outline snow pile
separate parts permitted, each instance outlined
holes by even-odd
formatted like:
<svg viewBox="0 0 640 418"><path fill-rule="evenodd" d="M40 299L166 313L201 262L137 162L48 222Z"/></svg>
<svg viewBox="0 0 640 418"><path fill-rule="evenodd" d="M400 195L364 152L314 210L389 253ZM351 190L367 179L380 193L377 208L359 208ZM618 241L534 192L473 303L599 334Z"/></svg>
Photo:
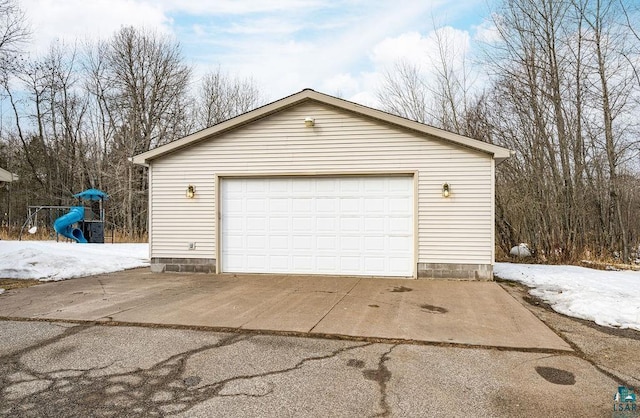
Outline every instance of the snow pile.
<svg viewBox="0 0 640 418"><path fill-rule="evenodd" d="M0 241L0 278L9 279L38 279L44 281L53 281L118 271L145 266L149 266L148 244L89 244L61 243L53 241Z"/></svg>
<svg viewBox="0 0 640 418"><path fill-rule="evenodd" d="M506 263L495 263L494 274L500 278L519 282L531 288L530 294L539 298L551 305L555 311L570 316L593 321L599 325L640 330L640 272L632 271L605 271L566 265L555 266Z"/></svg>

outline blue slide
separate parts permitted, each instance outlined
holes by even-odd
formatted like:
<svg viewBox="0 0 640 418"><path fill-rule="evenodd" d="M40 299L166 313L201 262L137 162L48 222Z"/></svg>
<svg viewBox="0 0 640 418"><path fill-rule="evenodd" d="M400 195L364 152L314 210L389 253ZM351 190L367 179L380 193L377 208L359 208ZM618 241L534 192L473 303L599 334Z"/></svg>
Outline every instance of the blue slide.
<svg viewBox="0 0 640 418"><path fill-rule="evenodd" d="M72 207L68 213L56 219L53 224L55 232L79 243L88 243L84 236L82 230L77 228L73 228L72 225L84 219L84 207L80 206L76 207Z"/></svg>

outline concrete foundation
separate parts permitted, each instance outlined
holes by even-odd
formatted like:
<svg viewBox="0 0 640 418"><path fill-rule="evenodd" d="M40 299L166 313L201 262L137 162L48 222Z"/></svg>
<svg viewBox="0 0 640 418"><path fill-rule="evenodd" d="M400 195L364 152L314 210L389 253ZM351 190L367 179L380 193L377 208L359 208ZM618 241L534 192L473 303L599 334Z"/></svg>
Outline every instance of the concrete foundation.
<svg viewBox="0 0 640 418"><path fill-rule="evenodd" d="M493 266L486 264L466 264L444 263L418 263L418 279L452 279L475 280L493 280Z"/></svg>
<svg viewBox="0 0 640 418"><path fill-rule="evenodd" d="M216 260L208 258L151 258L151 271L155 273L170 272L180 272L203 273L216 273Z"/></svg>
<svg viewBox="0 0 640 418"><path fill-rule="evenodd" d="M418 279L449 279L478 280L487 281L493 280L493 266L484 264L465 264L443 263L418 263ZM155 273L170 272L211 273L216 273L216 260L208 258L154 258L151 259L151 271Z"/></svg>

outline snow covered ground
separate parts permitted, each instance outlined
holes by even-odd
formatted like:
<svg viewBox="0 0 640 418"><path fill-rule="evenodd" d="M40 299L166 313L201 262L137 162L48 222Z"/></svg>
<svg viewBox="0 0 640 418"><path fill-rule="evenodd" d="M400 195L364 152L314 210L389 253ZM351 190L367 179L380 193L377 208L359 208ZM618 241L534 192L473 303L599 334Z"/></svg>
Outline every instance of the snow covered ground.
<svg viewBox="0 0 640 418"><path fill-rule="evenodd" d="M8 241L0 240L0 278L9 279L36 279L44 281L53 281L117 271L149 265L148 244L86 244L66 243L51 241Z"/></svg>
<svg viewBox="0 0 640 418"><path fill-rule="evenodd" d="M550 304L555 311L570 316L593 321L600 325L612 327L629 328L640 331L640 272L628 271L604 271L575 266L559 265L540 265L505 263L495 263L494 274L502 279L520 282L531 288L530 293Z"/></svg>

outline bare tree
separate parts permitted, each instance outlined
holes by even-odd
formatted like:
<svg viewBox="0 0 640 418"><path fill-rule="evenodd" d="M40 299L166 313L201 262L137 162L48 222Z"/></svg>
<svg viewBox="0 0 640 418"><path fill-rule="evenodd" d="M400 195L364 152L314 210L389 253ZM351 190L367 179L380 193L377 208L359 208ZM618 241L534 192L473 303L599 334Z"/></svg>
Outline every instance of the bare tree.
<svg viewBox="0 0 640 418"><path fill-rule="evenodd" d="M621 2L614 0L551 1L515 0L504 3L495 22L502 38L491 56L496 77L486 117L500 142L517 151L517 157L502 166L498 173L498 191L501 202L508 201L501 212L506 220L498 224L498 237L512 234L511 241L518 240L531 242L543 257L561 260L572 260L587 252L605 256L620 253L622 259L627 261L629 236L637 236L637 227L630 227L626 208L637 193L621 193L619 173L623 170L627 180L631 172L624 161L631 161L630 133L637 127L637 119L632 117L637 108L628 97L639 92L629 60L625 59L632 50L624 25ZM625 186L633 184L625 179Z"/></svg>
<svg viewBox="0 0 640 418"><path fill-rule="evenodd" d="M431 53L431 74L416 65L400 63L386 75L378 96L385 110L483 140L500 144L517 152L497 169L496 226L499 243L506 253L513 244L528 242L542 259L563 261L574 260L584 255L629 259L631 247L638 248L640 228L632 213L640 207L640 167L638 163L640 123L636 115L640 108L640 40L636 5L625 0L504 0L493 16L501 40L490 45L483 69L492 78L484 93L475 97L463 51L455 51L455 45L446 31L435 31L435 49Z"/></svg>
<svg viewBox="0 0 640 418"><path fill-rule="evenodd" d="M384 110L419 122L432 124L444 129L459 133L467 133L468 128L465 124L465 116L472 98L470 93L472 89L471 70L468 66L465 47L461 49L451 27L443 27L432 31L434 51L425 51L425 60L429 64L417 65L404 60L397 61L392 70L385 72L382 86L376 94Z"/></svg>
<svg viewBox="0 0 640 418"><path fill-rule="evenodd" d="M0 0L0 70L7 72L13 66L15 57L21 53L23 48L30 37L30 33L26 23L25 16L15 0Z"/></svg>
<svg viewBox="0 0 640 418"><path fill-rule="evenodd" d="M107 105L118 126L111 151L115 160L113 165L120 183L113 194L115 203L122 205L127 231L135 233L146 229L146 171L127 162L127 158L173 140L180 136L180 130L175 128L180 122L181 115L176 112L186 95L191 70L184 62L179 44L168 37L151 32L131 27L123 27L111 38L106 56L106 66L104 76L109 80L103 83L109 86L110 92L104 94L108 99Z"/></svg>
<svg viewBox="0 0 640 418"><path fill-rule="evenodd" d="M470 69L467 60L465 46L461 51L451 33L452 28L446 27L434 31L437 53L432 58L432 65L435 77L430 84L430 90L434 98L434 104L436 124L441 128L465 135L468 130L465 124L465 118L469 110L470 92L472 86Z"/></svg>
<svg viewBox="0 0 640 418"><path fill-rule="evenodd" d="M258 88L251 79L243 79L230 76L222 72L220 68L215 69L217 70L207 73L203 78L199 93L195 101L196 111L195 111L198 127L205 128L254 109L263 104L264 100Z"/></svg>
<svg viewBox="0 0 640 418"><path fill-rule="evenodd" d="M589 93L598 105L602 121L597 125L601 133L594 140L604 148L608 167L608 189L611 213L609 214L611 247L620 249L624 260L629 259L629 248L627 222L623 216L620 174L621 161L628 150L623 128L626 123L617 121L629 109L630 97L635 88L640 88L632 72L634 68L629 65L628 57L632 52L628 44L628 33L629 21L626 25L615 22L621 15L628 16L623 4L617 0L599 0L595 2L575 2L576 7L589 30L585 35L586 41L590 46L595 62L592 63L596 76ZM631 33L636 34L635 30L631 25Z"/></svg>
<svg viewBox="0 0 640 418"><path fill-rule="evenodd" d="M393 70L385 72L383 83L377 95L385 111L413 120L423 123L428 123L434 118L429 107L429 91L426 85L419 67L406 61L399 61L394 66Z"/></svg>
<svg viewBox="0 0 640 418"><path fill-rule="evenodd" d="M0 0L0 82L5 94L0 94L2 100L9 99L7 92L13 72L15 68L16 60L29 38L29 31L24 14L19 7L19 3L15 0ZM9 153L17 148L8 144L10 138L1 121L0 122L0 150L8 154L0 154L0 160L3 160L3 166L11 170L16 169L15 158L9 158ZM0 200L2 203L0 215L2 215L3 223L10 223L12 210L11 211L10 186L8 183L5 187L0 188Z"/></svg>

